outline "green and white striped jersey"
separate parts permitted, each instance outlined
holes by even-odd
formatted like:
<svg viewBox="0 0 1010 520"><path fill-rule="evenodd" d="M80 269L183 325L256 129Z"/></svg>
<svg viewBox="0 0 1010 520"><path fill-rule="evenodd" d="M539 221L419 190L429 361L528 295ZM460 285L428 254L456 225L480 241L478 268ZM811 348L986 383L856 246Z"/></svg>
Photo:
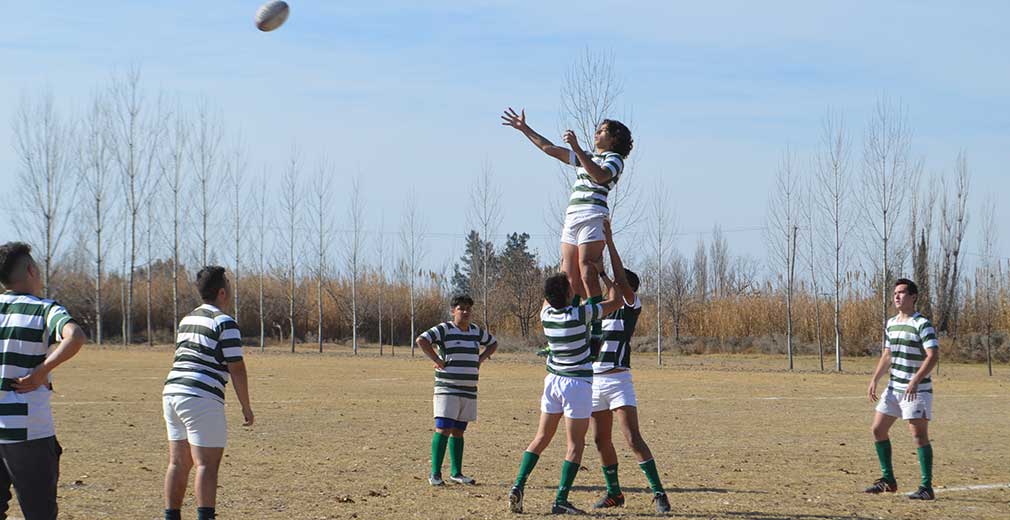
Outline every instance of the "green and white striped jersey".
<svg viewBox="0 0 1010 520"><path fill-rule="evenodd" d="M187 395L213 399L225 402L225 387L229 379L229 373L226 363L243 360L240 332L237 324L234 319L213 305L203 304L181 320L177 337L177 347L172 368L166 379L162 395Z"/></svg>
<svg viewBox="0 0 1010 520"><path fill-rule="evenodd" d="M496 343L496 338L487 331L471 323L466 331L460 329L450 320L435 326L425 332L420 336L432 344L440 358L445 362L445 369L435 369L434 395L452 395L476 400L477 392L480 348L481 344L486 347Z"/></svg>
<svg viewBox="0 0 1010 520"><path fill-rule="evenodd" d="M47 385L30 392L17 393L12 386L15 380L30 375L33 370L44 362L51 346L63 341L62 329L73 320L66 309L57 302L27 294L8 291L0 295L0 353L2 359L0 373L0 443L12 443L51 437L55 432L50 402L51 390Z"/></svg>
<svg viewBox="0 0 1010 520"><path fill-rule="evenodd" d="M579 306L569 306L559 310L549 306L544 307L540 316L550 351L546 363L547 371L553 374L583 380L591 383L593 378L593 369L589 344L590 322L602 318L602 304L587 304Z"/></svg>
<svg viewBox="0 0 1010 520"><path fill-rule="evenodd" d="M598 358L593 364L594 373L603 373L616 368L630 369L630 343L635 330L642 307L641 301L636 294L633 303L624 302L624 306L616 311L602 318L602 344Z"/></svg>
<svg viewBox="0 0 1010 520"><path fill-rule="evenodd" d="M573 150L569 158L569 164L577 167L576 179L573 185L566 214L581 217L594 217L598 215L609 215L607 200L610 191L616 186L624 167L623 159L620 154L610 151L592 155L592 161L611 173L611 180L605 184L597 184L580 164Z"/></svg>
<svg viewBox="0 0 1010 520"><path fill-rule="evenodd" d="M899 393L905 392L909 382L925 361L926 357L926 349L937 349L939 345L935 330L929 319L917 312L907 320L898 322L897 315L888 320L886 327L887 346L891 353L890 380L888 387ZM918 384L918 392L932 393L931 377L927 377Z"/></svg>

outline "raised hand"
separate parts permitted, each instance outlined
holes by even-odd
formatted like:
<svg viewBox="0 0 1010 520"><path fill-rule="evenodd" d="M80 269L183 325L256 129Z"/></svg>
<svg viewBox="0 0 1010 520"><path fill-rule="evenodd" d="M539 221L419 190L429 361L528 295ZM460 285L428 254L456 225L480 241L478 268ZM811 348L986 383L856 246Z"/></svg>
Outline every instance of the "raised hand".
<svg viewBox="0 0 1010 520"><path fill-rule="evenodd" d="M569 129L564 132L563 137L563 141L567 144L574 150L581 150L577 137L574 131Z"/></svg>
<svg viewBox="0 0 1010 520"><path fill-rule="evenodd" d="M525 113L523 108L518 114L510 106L501 117L503 121L502 125L509 126L521 131L525 132L528 128L525 121Z"/></svg>

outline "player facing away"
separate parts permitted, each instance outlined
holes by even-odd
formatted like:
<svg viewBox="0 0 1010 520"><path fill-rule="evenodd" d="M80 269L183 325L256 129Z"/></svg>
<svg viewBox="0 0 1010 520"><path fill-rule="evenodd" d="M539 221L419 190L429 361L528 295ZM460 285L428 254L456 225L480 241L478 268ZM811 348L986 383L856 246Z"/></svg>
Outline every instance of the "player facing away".
<svg viewBox="0 0 1010 520"><path fill-rule="evenodd" d="M634 147L630 130L619 121L606 119L599 124L594 135L594 153L590 154L583 150L574 132L567 129L562 138L571 148L556 146L527 125L524 110L517 114L512 108L508 108L502 117L504 125L517 129L542 151L566 164L577 167L577 175L570 195L561 236L561 266L577 296L589 299L589 304L603 301L597 265L601 262L604 246L603 223L609 217L608 194L616 187L624 167L624 161ZM594 348L601 334L600 323L595 322L592 331Z"/></svg>
<svg viewBox="0 0 1010 520"><path fill-rule="evenodd" d="M55 520L58 514L57 493L61 447L56 438L50 400L52 394L51 371L78 353L88 338L62 305L44 297L43 275L31 255L31 247L18 241L0 245L0 283L6 289L0 296L0 365L3 377L0 389L0 518L6 518L13 484L24 517L29 520Z"/></svg>
<svg viewBox="0 0 1010 520"><path fill-rule="evenodd" d="M620 487L618 475L618 460L612 437L612 432L615 416L628 445L634 453L651 487L656 511L661 513L670 512L670 504L664 489L652 454L640 432L637 409L637 400L630 369L631 340L642 308L641 302L636 293L639 286L638 276L633 272L624 268L622 260L614 245L609 220L604 225L605 238L614 273L615 285L621 289L622 306L617 310L605 316L602 321L603 336L601 350L597 360L593 364L592 421L596 446L599 452L607 489L605 495L595 504L595 508L606 508L624 506L625 498ZM606 273L601 270L601 277L606 278Z"/></svg>
<svg viewBox="0 0 1010 520"><path fill-rule="evenodd" d="M169 443L169 463L165 479L165 520L179 520L190 470L196 465L195 487L198 520L216 518L216 497L219 469L227 439L227 429L225 413L225 387L230 378L241 406L245 427L253 424L254 416L250 403L246 369L243 359L240 333L237 323L225 312L231 308L232 289L222 266L206 266L197 273L196 286L204 303L185 316L179 324L174 362L163 389L163 409Z"/></svg>
<svg viewBox="0 0 1010 520"><path fill-rule="evenodd" d="M451 471L449 480L461 484L475 485L475 480L461 473L464 447L464 433L469 422L477 421L477 389L479 368L497 349L497 340L488 331L470 322L473 299L467 295L456 295L451 302L452 320L435 326L420 335L416 340L417 346L435 363L435 377L433 402L435 431L432 438L431 453L432 467L428 482L433 486L444 486L441 469L447 447L449 452Z"/></svg>
<svg viewBox="0 0 1010 520"><path fill-rule="evenodd" d="M899 417L907 421L917 447L921 476L920 487L907 498L919 500L933 500L932 475L933 452L928 436L928 425L932 417L933 388L930 375L939 360L939 345L935 330L930 320L916 311L918 288L912 280L897 279L892 299L898 313L887 321L885 334L886 343L868 388L868 396L871 402L878 402L872 428L876 450L883 476L864 491L870 493L897 492L897 485L892 464L892 449L889 437L889 429ZM877 380L890 368L890 383L878 401Z"/></svg>
<svg viewBox="0 0 1010 520"><path fill-rule="evenodd" d="M563 464L560 482L551 512L555 514L583 514L568 501L568 496L580 466L592 411L593 371L588 340L591 322L617 310L623 304L617 288L607 281L608 297L604 302L572 305L574 295L572 287L564 273L558 273L546 279L544 287L545 300L540 316L549 347L547 370L541 402L541 412L537 433L524 452L517 477L508 497L510 512L522 514L525 485L541 454L549 445L563 417L567 438L567 453Z"/></svg>

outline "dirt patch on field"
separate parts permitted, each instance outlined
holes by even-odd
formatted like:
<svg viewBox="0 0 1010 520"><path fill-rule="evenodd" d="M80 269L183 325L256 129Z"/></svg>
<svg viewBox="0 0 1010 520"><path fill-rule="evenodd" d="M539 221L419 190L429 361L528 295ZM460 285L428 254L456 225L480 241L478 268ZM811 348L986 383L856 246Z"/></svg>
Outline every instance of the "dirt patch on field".
<svg viewBox="0 0 1010 520"><path fill-rule="evenodd" d="M781 371L784 359L756 356L667 356L664 369L654 368L655 356L638 355L635 375L642 427L670 494L674 518L770 519L901 518L1007 518L1010 488L970 488L1010 483L1005 439L1010 426L1007 369L990 379L982 366L944 365L937 378L933 437L938 498L934 503L912 503L901 495L870 497L859 493L878 473L869 426L872 409L863 396L872 360L846 360L852 373L820 374L813 358L798 359L796 374ZM482 369L478 420L466 433L465 472L478 479L478 486L434 489L427 485L431 432L432 364L399 348L396 357L337 353L247 352L257 425L243 429L234 395L229 395L230 440L222 470L218 504L220 518L372 519L377 518L451 519L508 517L505 498L525 447L535 431L544 369L532 356L500 355ZM171 349L88 349L57 372L54 406L59 438L65 449L59 495L63 519L160 519L166 450L160 391L172 357ZM564 435L561 431L529 479L524 518L536 518L549 509L563 459ZM620 475L628 507L599 515L614 518L654 518L646 481L626 447L619 443ZM913 491L919 478L915 448L905 428L897 424L893 432L895 467L902 491ZM589 508L604 488L598 456L590 445L570 500L577 505ZM196 517L191 493L184 512L188 518Z"/></svg>

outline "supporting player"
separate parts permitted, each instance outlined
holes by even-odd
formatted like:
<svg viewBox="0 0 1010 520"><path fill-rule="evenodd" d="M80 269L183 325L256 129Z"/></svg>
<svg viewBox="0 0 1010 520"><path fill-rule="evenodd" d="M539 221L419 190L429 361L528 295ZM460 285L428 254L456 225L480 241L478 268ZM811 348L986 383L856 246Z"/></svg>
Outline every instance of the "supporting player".
<svg viewBox="0 0 1010 520"><path fill-rule="evenodd" d="M449 480L460 484L475 485L475 480L462 473L464 434L468 423L477 420L477 389L479 368L497 349L497 340L489 332L478 326L470 323L473 300L469 295L457 295L451 301L452 321L441 323L421 334L416 340L417 345L435 363L435 382L433 399L435 430L432 440L432 467L428 482L433 486L444 486L441 469L447 446L449 451L451 470Z"/></svg>
<svg viewBox="0 0 1010 520"><path fill-rule="evenodd" d="M231 286L222 266L206 266L197 273L196 286L204 303L183 318L179 325L174 362L163 389L163 408L169 443L169 462L165 479L165 520L179 520L190 470L196 465L195 487L198 520L208 520L216 517L216 497L219 469L227 439L227 429L225 413L225 388L230 376L242 409L245 427L253 424L254 417L249 398L246 367L243 360L240 333L237 323L226 312L232 305Z"/></svg>
<svg viewBox="0 0 1010 520"><path fill-rule="evenodd" d="M593 373L588 340L590 323L620 308L622 304L620 293L609 281L605 281L609 292L607 301L576 306L571 305L574 294L566 274L560 273L546 279L544 289L545 300L540 316L549 345L546 376L544 382L538 431L524 453L517 477L508 497L510 512L522 514L525 485L542 452L549 444L564 416L567 438L567 453L563 464L560 482L551 512L555 514L579 514L584 513L569 502L568 496L580 466L592 409L592 387Z"/></svg>
<svg viewBox="0 0 1010 520"><path fill-rule="evenodd" d="M6 290L0 297L0 364L3 376L0 392L0 518L5 518L11 496L10 489L12 484L25 518L31 520L55 520L58 514L57 493L61 447L56 438L50 400L52 393L50 374L59 365L76 355L87 340L85 333L73 320L65 308L55 301L43 298L43 280L38 266L30 254L31 248L26 243L12 242L0 245L0 282Z"/></svg>
<svg viewBox="0 0 1010 520"><path fill-rule="evenodd" d="M638 276L633 272L624 268L622 261L614 245L609 220L603 226L617 288L622 288L622 307L602 319L603 336L600 355L593 365L593 407L592 420L596 445L599 452L607 488L606 494L595 504L595 508L606 508L624 506L625 500L618 480L618 458L612 439L613 424L615 416L628 445L634 453L651 487L656 511L661 513L670 512L669 500L662 485L653 456L640 431L637 410L637 402L630 369L631 341L642 307L636 292L639 286ZM605 278L606 274L601 270L601 276Z"/></svg>
<svg viewBox="0 0 1010 520"><path fill-rule="evenodd" d="M935 496L932 486L932 469L933 451L928 436L928 425L932 417L932 404L933 392L930 373L939 361L939 343L931 321L916 311L918 288L912 280L898 279L895 283L893 301L898 313L886 323L886 344L868 387L868 396L871 402L878 402L877 380L890 368L890 381L877 406L872 427L876 450L883 476L864 491L874 494L898 491L892 463L892 449L889 437L889 429L899 417L906 420L917 446L921 475L921 481L918 490L907 497L916 500L933 500Z"/></svg>
<svg viewBox="0 0 1010 520"><path fill-rule="evenodd" d="M561 237L561 266L574 290L575 295L583 299L588 298L590 303L602 302L602 294L597 266L601 260L604 246L603 223L609 216L608 195L615 187L623 170L625 160L633 148L633 141L630 130L619 121L606 119L599 124L594 135L595 154L590 155L583 151L574 132L568 129L562 138L571 148L558 147L526 125L524 110L517 114L512 108L508 108L502 117L504 125L517 129L542 151L566 164L577 167L577 176L570 196ZM597 321L593 326L594 347L598 346L601 325Z"/></svg>

